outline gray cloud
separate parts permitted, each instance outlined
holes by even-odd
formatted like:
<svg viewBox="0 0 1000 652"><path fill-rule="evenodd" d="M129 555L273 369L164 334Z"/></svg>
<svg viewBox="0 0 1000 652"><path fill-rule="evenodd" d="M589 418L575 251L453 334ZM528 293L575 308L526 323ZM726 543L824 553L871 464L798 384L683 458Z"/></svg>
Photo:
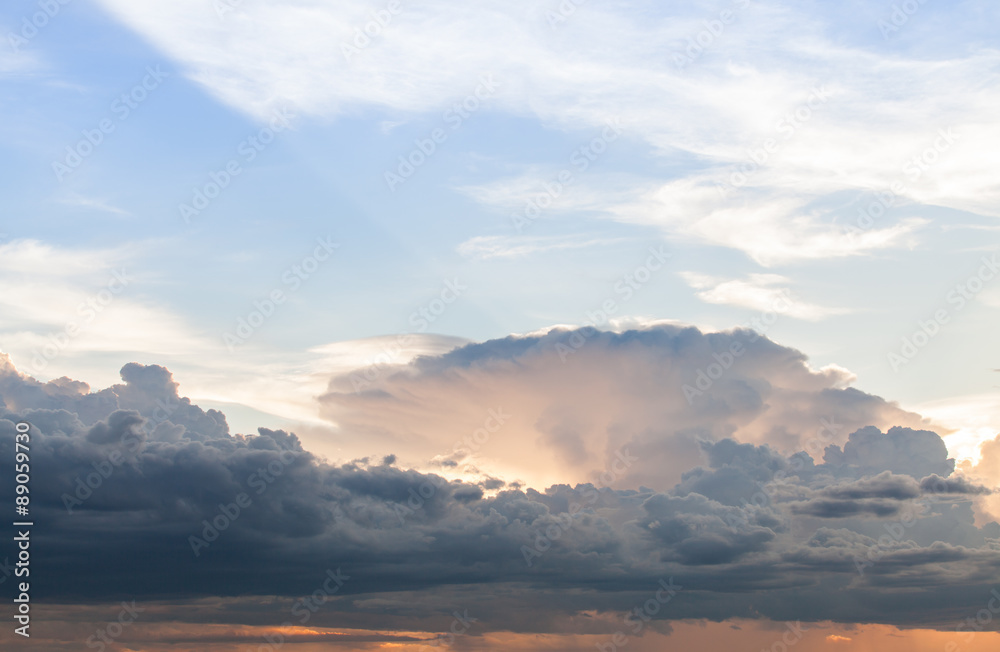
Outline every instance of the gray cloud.
<svg viewBox="0 0 1000 652"><path fill-rule="evenodd" d="M854 433L843 449L830 448L823 459L829 464L836 466L848 465L876 472L884 470L921 477L932 474L947 476L954 470L954 460L947 459L947 450L944 443L936 433L926 430L913 431L900 427L892 427L884 434L875 427L869 426Z"/></svg>
<svg viewBox="0 0 1000 652"><path fill-rule="evenodd" d="M32 423L33 516L45 525L45 559L33 586L37 599L88 602L122 599L190 601L218 595L234 601L233 622L280 623L289 614L261 609L252 597L308 595L326 568L341 567L351 578L343 593L309 624L352 622L359 628L417 631L441 620L461 599L480 608L481 630L542 631L603 631L608 621L578 622L583 611L625 611L644 598L659 578L673 577L685 589L658 618L756 617L945 626L940 596L949 596L949 609L976 611L975 591L1000 561L1000 525L976 526L970 499L977 493L951 475L946 450L934 433L906 428L859 428L826 449L823 461L775 446L691 435L694 462L669 487L556 484L543 490L513 486L494 476L480 485L404 468L395 457L381 455L332 465L305 451L295 434L262 428L255 436L230 435L223 416L180 397L168 371L160 367L129 364L122 369L123 383L97 392L65 378L45 384L0 367L0 456L13 456L14 422L23 419ZM950 487L918 510L902 536L883 548L878 541L895 522L871 506L916 504L914 488L940 480ZM253 502L195 556L189 537L205 537L205 528L242 493ZM645 345L642 338L608 336L603 356ZM876 548L879 561L860 577L854 560ZM453 361L423 360L422 367L451 369L458 358L482 359L461 349ZM652 336L679 346L685 337L700 342L701 334L674 332ZM67 512L66 501L90 481L97 485ZM899 596L898 588L916 582L927 597ZM525 341L498 347L513 359L525 353ZM635 479L655 473L655 464L646 462ZM528 567L523 549L542 550ZM829 514L839 510L836 529L827 528ZM10 486L2 487L0 500L11 500Z"/></svg>
<svg viewBox="0 0 1000 652"><path fill-rule="evenodd" d="M850 499L883 498L898 500L912 499L920 496L921 487L912 477L894 474L889 471L885 471L875 476L829 486L822 491L823 495L835 499Z"/></svg>
<svg viewBox="0 0 1000 652"><path fill-rule="evenodd" d="M791 505L793 513L809 515L824 518L840 518L868 514L879 517L895 516L899 511L901 506L893 502L880 500L846 500L819 499Z"/></svg>
<svg viewBox="0 0 1000 652"><path fill-rule="evenodd" d="M983 495L992 494L993 490L987 487L975 484L967 479L959 476L948 478L943 478L935 474L922 478L919 484L921 491L931 493L963 494L972 495Z"/></svg>

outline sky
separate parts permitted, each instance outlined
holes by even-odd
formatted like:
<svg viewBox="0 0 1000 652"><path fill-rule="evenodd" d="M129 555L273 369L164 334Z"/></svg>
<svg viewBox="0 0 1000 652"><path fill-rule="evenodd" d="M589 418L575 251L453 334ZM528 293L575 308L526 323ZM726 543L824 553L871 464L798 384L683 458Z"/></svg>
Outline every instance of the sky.
<svg viewBox="0 0 1000 652"><path fill-rule="evenodd" d="M28 423L36 454L32 502L41 522L32 642L4 629L3 644L41 650L77 649L134 600L138 610L108 650L365 649L657 649L675 643L726 649L996 649L1000 582L1000 349L994 331L1000 308L1000 126L999 8L988 3L879 0L834 3L725 0L702 2L310 0L183 0L154 4L111 0L38 0L5 4L0 19L0 451L14 458L18 423ZM323 582L336 587L301 624L293 610ZM202 524L233 521L210 543ZM625 621L622 615L649 603L649 620ZM955 631L970 616L974 633Z"/></svg>

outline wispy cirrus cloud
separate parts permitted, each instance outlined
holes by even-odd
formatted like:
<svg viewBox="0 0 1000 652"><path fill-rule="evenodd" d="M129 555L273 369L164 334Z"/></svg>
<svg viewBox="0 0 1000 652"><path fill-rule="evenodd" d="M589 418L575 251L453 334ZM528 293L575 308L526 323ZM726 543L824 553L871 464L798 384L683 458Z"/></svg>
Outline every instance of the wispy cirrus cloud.
<svg viewBox="0 0 1000 652"><path fill-rule="evenodd" d="M751 274L743 279L725 279L699 273L686 271L679 274L693 288L697 290L698 298L709 303L742 307L763 312L778 310L781 314L809 321L818 321L830 316L849 313L849 309L825 307L803 301L796 297L788 286L792 283L791 279L777 274Z"/></svg>
<svg viewBox="0 0 1000 652"><path fill-rule="evenodd" d="M460 244L456 250L465 257L482 260L518 258L545 252L601 246L622 241L615 238L590 238L530 237L508 236L476 236Z"/></svg>
<svg viewBox="0 0 1000 652"><path fill-rule="evenodd" d="M84 196L76 193L71 193L65 197L54 200L61 204L122 216L131 216L130 212L115 206L105 199Z"/></svg>
<svg viewBox="0 0 1000 652"><path fill-rule="evenodd" d="M490 110L534 119L547 128L583 134L619 117L625 140L648 147L630 197L610 191L596 178L558 210L586 208L613 220L655 226L671 234L742 251L760 264L855 255L914 245L919 223L911 208L934 206L1000 216L1000 183L987 171L1000 165L1000 153L990 146L1000 135L992 110L1000 99L1000 55L987 47L938 54L935 59L903 49L888 53L861 41L845 44L837 32L862 27L877 35L876 16L860 26L858 13L846 8L820 17L788 2L754 2L692 65L678 68L675 58L719 11L708 4L688 7L649 4L644 12L625 12L615 5L588 2L554 30L543 6L527 2L485 2L472 11L439 0L417 7L405 6L356 57L345 57L343 48L371 18L372 5L348 3L321 7L303 0L244 4L222 17L199 0L182 0L153 10L120 0L101 0L104 7L177 60L190 78L234 108L265 120L276 102L290 104L303 114L326 118L366 106L405 118L440 111L468 94L480 74L491 73L499 85ZM843 230L856 219L855 205L899 183L894 213L850 236ZM479 192L479 199L507 210L512 196ZM663 172L663 160L688 160ZM514 161L530 169L537 161ZM263 34L252 26L270 25Z"/></svg>

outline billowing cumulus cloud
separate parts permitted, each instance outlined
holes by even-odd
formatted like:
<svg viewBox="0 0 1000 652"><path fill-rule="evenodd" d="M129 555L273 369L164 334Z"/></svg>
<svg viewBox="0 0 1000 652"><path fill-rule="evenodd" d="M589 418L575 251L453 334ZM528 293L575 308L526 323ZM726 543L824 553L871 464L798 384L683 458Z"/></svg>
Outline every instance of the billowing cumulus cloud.
<svg viewBox="0 0 1000 652"><path fill-rule="evenodd" d="M827 446L845 442L849 433L861 428L926 427L924 419L880 398L849 387L854 377L839 368L813 370L801 352L779 345L749 330L706 334L693 327L661 325L621 333L563 329L466 345L443 355L425 357L368 381L358 371L334 378L321 401L324 415L370 447L381 447L417 465L429 454L497 474L518 474L533 484L592 481L618 487L645 485L657 489L670 489L683 473L701 462L701 442L732 438L745 442L768 443L784 452L806 451L821 459ZM879 469L894 470L928 445L921 437L930 436L944 450L936 434L915 435L900 459L881 459L886 454L861 437L845 450L843 464L863 455ZM613 473L616 460L625 453L637 459L622 473ZM921 472L945 474L953 468L944 461Z"/></svg>
<svg viewBox="0 0 1000 652"><path fill-rule="evenodd" d="M15 421L30 422L34 464L32 514L45 525L45 563L32 570L36 597L48 601L170 600L185 603L219 595L231 601L226 622L279 626L284 621L318 627L350 623L360 631L426 632L446 630L455 609L469 609L480 636L499 631L606 635L620 628L620 616L651 598L666 583L675 594L651 621L663 633L671 620L744 618L879 623L944 627L979 609L1000 560L1000 524L976 524L974 506L984 489L954 471L937 434L909 427L857 427L825 444L820 457L795 448L803 411L840 403L854 416L837 422L919 420L880 399L835 386L840 378L808 370L799 354L744 332L705 335L689 328L630 333L586 333L586 344L569 356L581 391L597 383L584 362L614 373L616 356L632 364L651 355L668 371L695 367L734 342L745 342L747 353L731 371L759 394L741 418L697 426L699 406L688 405L690 464L674 463L675 482L653 472L678 440L626 432L621 455L607 458L613 480L519 487L502 475L483 482L455 480L405 467L391 454L330 463L307 452L294 434L264 429L252 436L230 434L223 414L190 403L163 367L128 364L122 370L122 383L98 392L68 378L42 383L19 374L6 360L0 369L0 455L13 456ZM399 399L401 388L428 387L427 399L459 377L480 390L494 373L507 382L533 368L532 356L554 356L573 333L561 332L463 347L388 378L378 393L388 413L415 409ZM338 589L315 616L295 601L325 584ZM645 416L685 417L683 395L671 414L650 406ZM650 365L640 365L632 390L654 376ZM662 384L641 396L653 404L663 392ZM738 439L765 438L777 432L778 445ZM559 446L534 454L558 460ZM272 597L279 610L261 608L262 596ZM626 380L619 371L603 387ZM546 432L559 432L554 415ZM789 395L795 410L781 404ZM4 486L0 500L13 498ZM724 391L717 401L734 400Z"/></svg>

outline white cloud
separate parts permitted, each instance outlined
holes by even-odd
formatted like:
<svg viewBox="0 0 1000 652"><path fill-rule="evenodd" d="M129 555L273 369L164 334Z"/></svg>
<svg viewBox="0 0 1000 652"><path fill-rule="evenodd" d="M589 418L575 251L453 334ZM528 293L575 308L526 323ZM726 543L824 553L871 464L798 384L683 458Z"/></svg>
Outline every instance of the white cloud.
<svg viewBox="0 0 1000 652"><path fill-rule="evenodd" d="M619 241L619 239L593 238L591 239L577 238L489 236L476 236L460 244L456 250L465 257L483 260L498 258L517 258L551 251L592 247Z"/></svg>
<svg viewBox="0 0 1000 652"><path fill-rule="evenodd" d="M405 116L441 110L472 92L480 75L492 74L499 85L491 106L518 115L531 115L550 127L574 130L596 129L612 116L620 117L626 138L651 144L661 154L682 152L701 161L698 174L637 184L648 188L641 201L604 196L598 204L612 219L656 225L670 232L740 250L762 263L851 255L913 244L914 220L881 220L856 238L847 237L830 212L813 208L811 202L844 191L883 191L896 181L903 184L896 206L908 201L1000 216L1000 182L989 172L1000 164L1000 151L990 145L1000 136L993 114L1000 98L997 69L1000 53L986 50L934 61L846 46L828 35L830 27L791 4L756 1L698 60L679 70L673 58L712 15L688 7L684 16L662 16L663 6L626 15L619 6L588 2L554 30L546 19L546 7L527 1L489 1L467 8L438 0L404 8L349 61L342 50L383 4L349 2L321 5L303 0L241 3L237 10L220 18L208 2L185 0L152 6L120 0L100 0L107 9L177 60L191 78L229 105L264 120L277 105L292 104L302 113L326 117L364 106ZM912 160L937 147L933 161L914 178ZM739 188L723 199L716 185L730 183L744 169ZM481 199L508 205L513 197L494 196ZM941 129L954 135L942 141Z"/></svg>
<svg viewBox="0 0 1000 652"><path fill-rule="evenodd" d="M100 275L100 271L125 259L123 249L109 250L76 250L64 249L33 239L19 239L0 244L0 273L18 273L27 278L40 276L55 277L78 278L82 275Z"/></svg>
<svg viewBox="0 0 1000 652"><path fill-rule="evenodd" d="M74 249L28 239L22 239L0 244L0 313L4 318L0 336L0 347L11 356L22 370L44 378L55 370L80 369L70 361L88 359L92 362L107 353L144 353L171 357L181 350L199 356L221 347L197 333L172 312L147 300L134 262L144 251L144 246L135 243L108 249Z"/></svg>
<svg viewBox="0 0 1000 652"><path fill-rule="evenodd" d="M97 383L115 382L107 363L110 358L117 365L136 359L171 365L191 395L213 401L235 403L275 415L275 422L260 425L321 424L329 429L333 423L319 418L315 397L327 391L330 377L356 370L376 378L423 355L438 355L467 342L461 338L427 334L395 335L326 344L303 351L278 351L251 340L235 353L227 349L220 334L203 332L172 310L149 299L145 286L151 277L138 271L136 261L148 252L148 246L138 242L111 249L74 249L34 240L17 240L0 244L0 351L9 355L19 370L41 379L69 375Z"/></svg>
<svg viewBox="0 0 1000 652"><path fill-rule="evenodd" d="M817 321L833 315L848 313L846 309L825 307L803 301L795 296L787 286L791 282L788 278L774 274L752 274L745 279L722 279L694 272L681 272L681 276L693 288L698 290L697 295L701 300L714 304L739 306L762 312L774 312L809 321Z"/></svg>
<svg viewBox="0 0 1000 652"><path fill-rule="evenodd" d="M55 200L59 203L67 205L109 213L121 216L132 216L130 212L110 204L107 200L96 198L86 197L72 192L68 196Z"/></svg>

